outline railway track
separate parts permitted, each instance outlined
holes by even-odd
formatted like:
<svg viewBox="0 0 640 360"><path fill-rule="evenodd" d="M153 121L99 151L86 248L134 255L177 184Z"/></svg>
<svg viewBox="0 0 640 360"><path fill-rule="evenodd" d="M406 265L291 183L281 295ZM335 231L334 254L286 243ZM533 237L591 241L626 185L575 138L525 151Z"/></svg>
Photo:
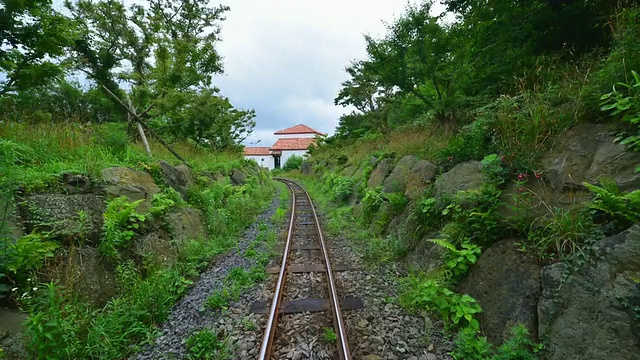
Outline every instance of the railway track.
<svg viewBox="0 0 640 360"><path fill-rule="evenodd" d="M338 264L333 268L314 206L306 190L294 182L284 179L276 179L285 183L292 192L291 214L288 231L281 262L279 267L267 269L267 272L277 275L273 297L270 303L254 304L253 312L266 312L268 316L260 349L258 359L265 360L287 358L278 348L287 345L292 347L299 330L281 322L291 321L291 316L299 316L298 322L309 322L303 326L305 331L315 331L315 338L322 338L322 331L335 334L335 349L323 350L322 355L314 354L310 348L308 358L338 358L342 360L350 360L351 356L347 338L347 331L341 312L341 308L354 309L363 307L362 300L354 298L339 298L339 292L335 285L334 271L346 271L346 266Z"/></svg>

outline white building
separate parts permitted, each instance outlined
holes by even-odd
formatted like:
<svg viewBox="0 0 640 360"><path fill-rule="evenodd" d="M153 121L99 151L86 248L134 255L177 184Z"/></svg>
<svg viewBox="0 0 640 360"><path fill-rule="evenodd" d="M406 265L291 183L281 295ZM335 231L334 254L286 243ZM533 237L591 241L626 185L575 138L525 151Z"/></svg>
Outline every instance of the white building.
<svg viewBox="0 0 640 360"><path fill-rule="evenodd" d="M303 156L308 153L309 146L313 144L317 136L323 136L327 135L302 124L275 132L274 135L278 135L278 140L270 147L245 147L244 152L245 158L255 160L258 164L271 170L281 168L292 155Z"/></svg>

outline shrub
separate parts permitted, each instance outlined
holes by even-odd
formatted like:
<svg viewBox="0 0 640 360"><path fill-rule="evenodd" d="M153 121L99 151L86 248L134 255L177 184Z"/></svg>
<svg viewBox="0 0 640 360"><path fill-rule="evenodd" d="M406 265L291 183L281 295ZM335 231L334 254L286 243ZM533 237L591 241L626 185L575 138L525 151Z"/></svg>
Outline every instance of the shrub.
<svg viewBox="0 0 640 360"><path fill-rule="evenodd" d="M636 190L628 193L621 193L614 179L600 178L601 187L586 183L582 184L594 193L594 197L589 204L589 208L607 215L614 223L614 228L619 230L627 227L638 221L640 214L640 190Z"/></svg>
<svg viewBox="0 0 640 360"><path fill-rule="evenodd" d="M454 350L451 354L454 360L533 360L537 359L535 354L540 351L542 345L534 343L530 340L527 328L523 324L519 323L512 328L510 337L499 347L495 350L488 342L486 338L478 335L478 329L471 327L464 328L459 332L454 340Z"/></svg>
<svg viewBox="0 0 640 360"><path fill-rule="evenodd" d="M108 202L106 209L103 215L104 222L103 227L103 236L99 246L100 251L105 255L113 259L119 258L119 250L127 245L135 234L135 232L145 220L145 216L136 212L136 207L144 200L140 200L133 202L128 202L127 198L123 196L115 198Z"/></svg>
<svg viewBox="0 0 640 360"><path fill-rule="evenodd" d="M612 92L602 95L601 110L609 112L611 116L618 117L623 121L627 122L631 126L632 130L622 138L621 143L626 144L636 150L640 150L640 75L636 72L632 70L633 82L629 84L618 82L613 88Z"/></svg>
<svg viewBox="0 0 640 360"><path fill-rule="evenodd" d="M293 170L300 169L301 165L302 164L304 160L302 156L294 155L292 155L292 156L288 158L283 168L284 171L288 171Z"/></svg>
<svg viewBox="0 0 640 360"><path fill-rule="evenodd" d="M19 274L24 275L34 270L40 269L44 264L45 259L54 257L54 252L59 246L56 242L47 241L46 235L36 233L32 233L21 237L13 244L8 245L5 256L7 257L6 264L7 269L15 275ZM10 239L5 239L6 242L10 242Z"/></svg>
<svg viewBox="0 0 640 360"><path fill-rule="evenodd" d="M187 340L186 344L187 352L187 359L200 360L221 360L230 358L230 352L227 345L227 341L225 339L221 339L216 333L211 330L202 330L193 333Z"/></svg>
<svg viewBox="0 0 640 360"><path fill-rule="evenodd" d="M400 298L402 305L415 310L424 310L430 312L438 312L444 320L446 320L455 326L469 326L478 330L479 326L478 321L472 317L483 310L475 299L466 294L458 294L448 288L445 283L439 280L423 280L417 277L409 277L402 280L404 291Z"/></svg>

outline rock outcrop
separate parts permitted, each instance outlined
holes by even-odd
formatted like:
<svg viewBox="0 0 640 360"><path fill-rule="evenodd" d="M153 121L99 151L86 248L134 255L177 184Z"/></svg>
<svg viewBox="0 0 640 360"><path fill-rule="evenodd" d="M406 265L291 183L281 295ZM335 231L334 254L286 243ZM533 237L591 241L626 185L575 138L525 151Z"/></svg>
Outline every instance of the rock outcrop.
<svg viewBox="0 0 640 360"><path fill-rule="evenodd" d="M496 243L483 252L477 263L472 266L468 275L458 283L457 291L461 293L467 293L476 299L484 311L478 316L483 331L491 343L499 344L510 335L510 329L519 322L525 324L535 339L537 332L537 304L541 292L539 280L540 276L540 267L535 257L517 250L513 240L503 240Z"/></svg>
<svg viewBox="0 0 640 360"><path fill-rule="evenodd" d="M246 176L244 172L240 170L236 169L232 170L231 169L230 178L231 180L234 185L243 185L246 181Z"/></svg>
<svg viewBox="0 0 640 360"><path fill-rule="evenodd" d="M384 184L384 182L388 175L392 172L393 168L393 163L392 159L388 158L384 158L379 162L375 168L371 173L367 182L367 187L371 188L375 188Z"/></svg>
<svg viewBox="0 0 640 360"><path fill-rule="evenodd" d="M640 163L640 153L629 151L626 146L614 142L615 138L610 132L606 124L583 124L573 128L560 136L551 149L542 156L541 165L543 173L553 189L559 192L564 192L581 187L582 182L594 183L602 176L614 178L622 190L636 189L640 187L640 174L635 170Z"/></svg>
<svg viewBox="0 0 640 360"><path fill-rule="evenodd" d="M482 164L478 161L468 161L456 165L450 170L437 178L434 185L434 196L439 197L453 195L459 191L477 189L482 185L485 179L482 170Z"/></svg>
<svg viewBox="0 0 640 360"><path fill-rule="evenodd" d="M113 167L103 169L101 173L105 184L105 192L111 197L126 196L130 202L142 199L146 200L140 205L139 212L145 212L150 206L150 202L154 194L159 193L160 189L153 180L150 174L145 172L137 171L122 167Z"/></svg>
<svg viewBox="0 0 640 360"><path fill-rule="evenodd" d="M192 208L181 208L166 214L166 221L169 226L175 240L179 242L183 242L192 239L205 238L207 235L204 224L204 215L201 210Z"/></svg>
<svg viewBox="0 0 640 360"><path fill-rule="evenodd" d="M419 160L414 165L411 170L407 175L405 193L406 197L411 200L415 200L420 198L436 177L437 167L433 164L425 160Z"/></svg>
<svg viewBox="0 0 640 360"><path fill-rule="evenodd" d="M102 214L105 208L103 197L95 194L38 194L27 196L21 204L20 211L22 219L28 232L38 229L40 231L52 231L52 235L64 242L70 242L72 238L83 236L93 242L97 242L101 234L103 221Z"/></svg>
<svg viewBox="0 0 640 360"><path fill-rule="evenodd" d="M194 178L192 170L184 164L180 164L176 166L171 165L165 161L161 160L159 164L162 170L164 179L167 185L171 187L181 194L185 199L186 197L187 189L194 184Z"/></svg>
<svg viewBox="0 0 640 360"><path fill-rule="evenodd" d="M607 238L598 243L596 253L591 261L565 278L565 265L560 263L545 267L542 271L542 296L538 305L539 331L541 338L546 339L545 350L551 360L592 360L601 359L640 360L640 226L637 225L624 232Z"/></svg>
<svg viewBox="0 0 640 360"><path fill-rule="evenodd" d="M413 167L419 160L416 156L408 155L400 159L384 182L383 187L383 191L387 193L404 193L406 188L408 179L410 174Z"/></svg>

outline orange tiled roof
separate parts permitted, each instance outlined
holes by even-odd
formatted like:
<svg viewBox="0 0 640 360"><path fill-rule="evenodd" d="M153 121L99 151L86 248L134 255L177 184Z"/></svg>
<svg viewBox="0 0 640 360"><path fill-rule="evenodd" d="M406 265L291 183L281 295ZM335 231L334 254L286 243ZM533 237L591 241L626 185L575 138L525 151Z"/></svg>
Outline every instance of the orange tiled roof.
<svg viewBox="0 0 640 360"><path fill-rule="evenodd" d="M245 147L244 150L244 155L253 156L270 155L269 151L269 147Z"/></svg>
<svg viewBox="0 0 640 360"><path fill-rule="evenodd" d="M298 124L298 125L278 131L273 134L277 135L281 135L300 134L311 134L326 135L326 134L313 129L307 126L302 124Z"/></svg>
<svg viewBox="0 0 640 360"><path fill-rule="evenodd" d="M307 150L309 146L315 142L315 138L286 138L284 139L278 139L274 145L269 149L272 150Z"/></svg>

